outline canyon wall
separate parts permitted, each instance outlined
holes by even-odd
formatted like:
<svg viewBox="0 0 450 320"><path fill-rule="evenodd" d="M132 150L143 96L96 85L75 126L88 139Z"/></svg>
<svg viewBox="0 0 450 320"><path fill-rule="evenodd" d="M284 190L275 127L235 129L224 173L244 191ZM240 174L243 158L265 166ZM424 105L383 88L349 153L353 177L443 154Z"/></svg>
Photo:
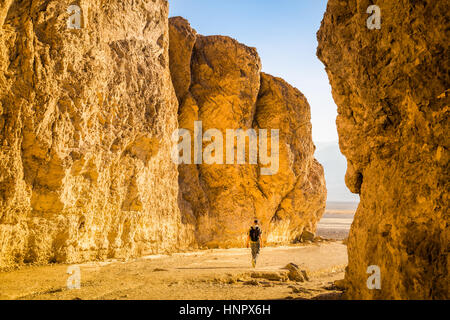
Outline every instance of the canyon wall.
<svg viewBox="0 0 450 320"><path fill-rule="evenodd" d="M191 232L182 223L178 205L177 167L170 160L171 134L177 127L177 101L170 77L168 49L169 40L168 19L168 3L164 0L141 1L105 0L80 0L81 14L81 29L68 29L68 8L72 1L48 0L24 1L5 0L0 3L0 267L5 268L22 263L71 262L109 258L125 258L145 254L173 251L190 243Z"/></svg>
<svg viewBox="0 0 450 320"><path fill-rule="evenodd" d="M316 225L325 210L326 190L322 166L314 159L314 145L312 141L309 104L301 93L281 79L261 73L261 62L255 48L250 48L226 36L199 36L182 17L170 18L170 65L172 77L179 101L179 127L189 130L191 137L194 137L194 121L202 121L203 132L216 128L223 137L223 159L226 159L226 129L256 130L268 129L267 143L271 141L271 129L279 129L279 169L272 175L261 174L261 169L268 167L259 161L256 165L250 165L248 145L244 165L194 163L194 149L192 141L191 164L179 165L180 205L184 221L196 230L196 239L201 246L216 247L242 246L248 229L254 218L260 219L266 241L270 243L284 243L298 240L304 231L315 232ZM202 152L208 147L208 143L203 143Z"/></svg>
<svg viewBox="0 0 450 320"><path fill-rule="evenodd" d="M360 194L361 201L352 226L348 243L349 263L346 276L348 298L367 299L449 299L450 263L449 257L450 235L448 206L449 174L449 46L449 5L445 0L400 1L380 0L375 2L381 10L381 29L369 30L365 24L369 16L366 11L373 1L363 0L344 1L330 0L318 36L318 55L325 65L333 90L333 96L338 106L337 122L341 150L348 160L346 183L351 191ZM369 290L366 282L370 275L366 273L370 265L380 266L381 274L381 289Z"/></svg>

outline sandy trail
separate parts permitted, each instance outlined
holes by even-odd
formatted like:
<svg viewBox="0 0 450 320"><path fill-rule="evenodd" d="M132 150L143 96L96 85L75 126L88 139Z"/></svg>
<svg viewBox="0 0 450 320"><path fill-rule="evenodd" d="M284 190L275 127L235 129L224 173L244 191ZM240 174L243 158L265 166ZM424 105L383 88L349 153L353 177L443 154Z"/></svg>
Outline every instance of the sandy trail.
<svg viewBox="0 0 450 320"><path fill-rule="evenodd" d="M68 290L66 283L69 276L66 272L69 265L54 265L35 267L25 267L16 271L0 273L0 299L150 299L154 300L165 299L207 300L262 299L319 299L340 298L340 292L329 288L334 280L342 279L347 261L347 247L340 242L322 242L311 244L271 248L263 248L256 270L250 267L250 249L209 250L197 252L175 254L168 256L150 256L127 262L114 261L89 263L80 265L81 275L81 289ZM279 281L271 281L264 279L251 279L252 272L272 273L287 272L280 269L290 262L292 262L309 271L310 281L305 282Z"/></svg>
<svg viewBox="0 0 450 320"><path fill-rule="evenodd" d="M332 286L334 280L344 279L344 270L347 263L347 248L339 241L320 242L280 247L263 247L256 270L250 267L250 249L209 250L168 255L150 256L127 262L116 261L94 262L80 265L81 277L81 289L69 290L67 286L67 272L69 265L27 266L15 271L0 273L0 299L110 299L193 300L228 300L301 299L341 299L343 294ZM354 214L331 213L327 212L318 225L317 234L325 238L343 239L347 236ZM261 273L265 276L269 274L286 273L283 269L290 262L297 264L303 270L307 270L311 280L306 282L276 281L251 277L254 272Z"/></svg>

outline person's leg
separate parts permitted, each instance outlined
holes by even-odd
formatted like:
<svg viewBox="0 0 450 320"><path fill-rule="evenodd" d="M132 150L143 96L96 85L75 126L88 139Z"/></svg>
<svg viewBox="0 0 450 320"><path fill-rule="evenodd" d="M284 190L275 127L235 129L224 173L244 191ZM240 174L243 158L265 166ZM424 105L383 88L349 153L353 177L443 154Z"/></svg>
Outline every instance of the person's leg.
<svg viewBox="0 0 450 320"><path fill-rule="evenodd" d="M251 243L252 255L252 264L254 268L256 265L257 260L260 250L260 243L258 242L253 242Z"/></svg>
<svg viewBox="0 0 450 320"><path fill-rule="evenodd" d="M254 256L255 266L257 261L257 260L259 256L260 250L260 245L259 241L255 243L255 258Z"/></svg>
<svg viewBox="0 0 450 320"><path fill-rule="evenodd" d="M256 244L255 242L251 242L251 246L252 260L252 265L254 268L256 264L257 252Z"/></svg>

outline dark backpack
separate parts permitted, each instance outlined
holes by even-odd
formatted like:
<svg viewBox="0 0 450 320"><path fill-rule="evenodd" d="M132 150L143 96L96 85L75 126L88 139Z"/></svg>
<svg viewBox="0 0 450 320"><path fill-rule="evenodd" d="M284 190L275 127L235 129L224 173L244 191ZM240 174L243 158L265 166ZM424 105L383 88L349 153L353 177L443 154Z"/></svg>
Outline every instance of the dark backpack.
<svg viewBox="0 0 450 320"><path fill-rule="evenodd" d="M261 231L259 227L256 227L256 228L252 226L249 233L251 241L255 242L259 241L260 235L261 235Z"/></svg>

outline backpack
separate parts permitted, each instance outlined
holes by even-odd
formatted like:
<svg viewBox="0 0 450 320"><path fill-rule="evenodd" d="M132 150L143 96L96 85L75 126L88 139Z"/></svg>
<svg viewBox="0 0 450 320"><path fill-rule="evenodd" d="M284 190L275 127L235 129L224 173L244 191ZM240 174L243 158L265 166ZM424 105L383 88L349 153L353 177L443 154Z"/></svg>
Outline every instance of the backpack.
<svg viewBox="0 0 450 320"><path fill-rule="evenodd" d="M259 241L259 239L261 235L261 231L259 227L256 227L256 228L252 226L249 233L251 241L255 242Z"/></svg>

